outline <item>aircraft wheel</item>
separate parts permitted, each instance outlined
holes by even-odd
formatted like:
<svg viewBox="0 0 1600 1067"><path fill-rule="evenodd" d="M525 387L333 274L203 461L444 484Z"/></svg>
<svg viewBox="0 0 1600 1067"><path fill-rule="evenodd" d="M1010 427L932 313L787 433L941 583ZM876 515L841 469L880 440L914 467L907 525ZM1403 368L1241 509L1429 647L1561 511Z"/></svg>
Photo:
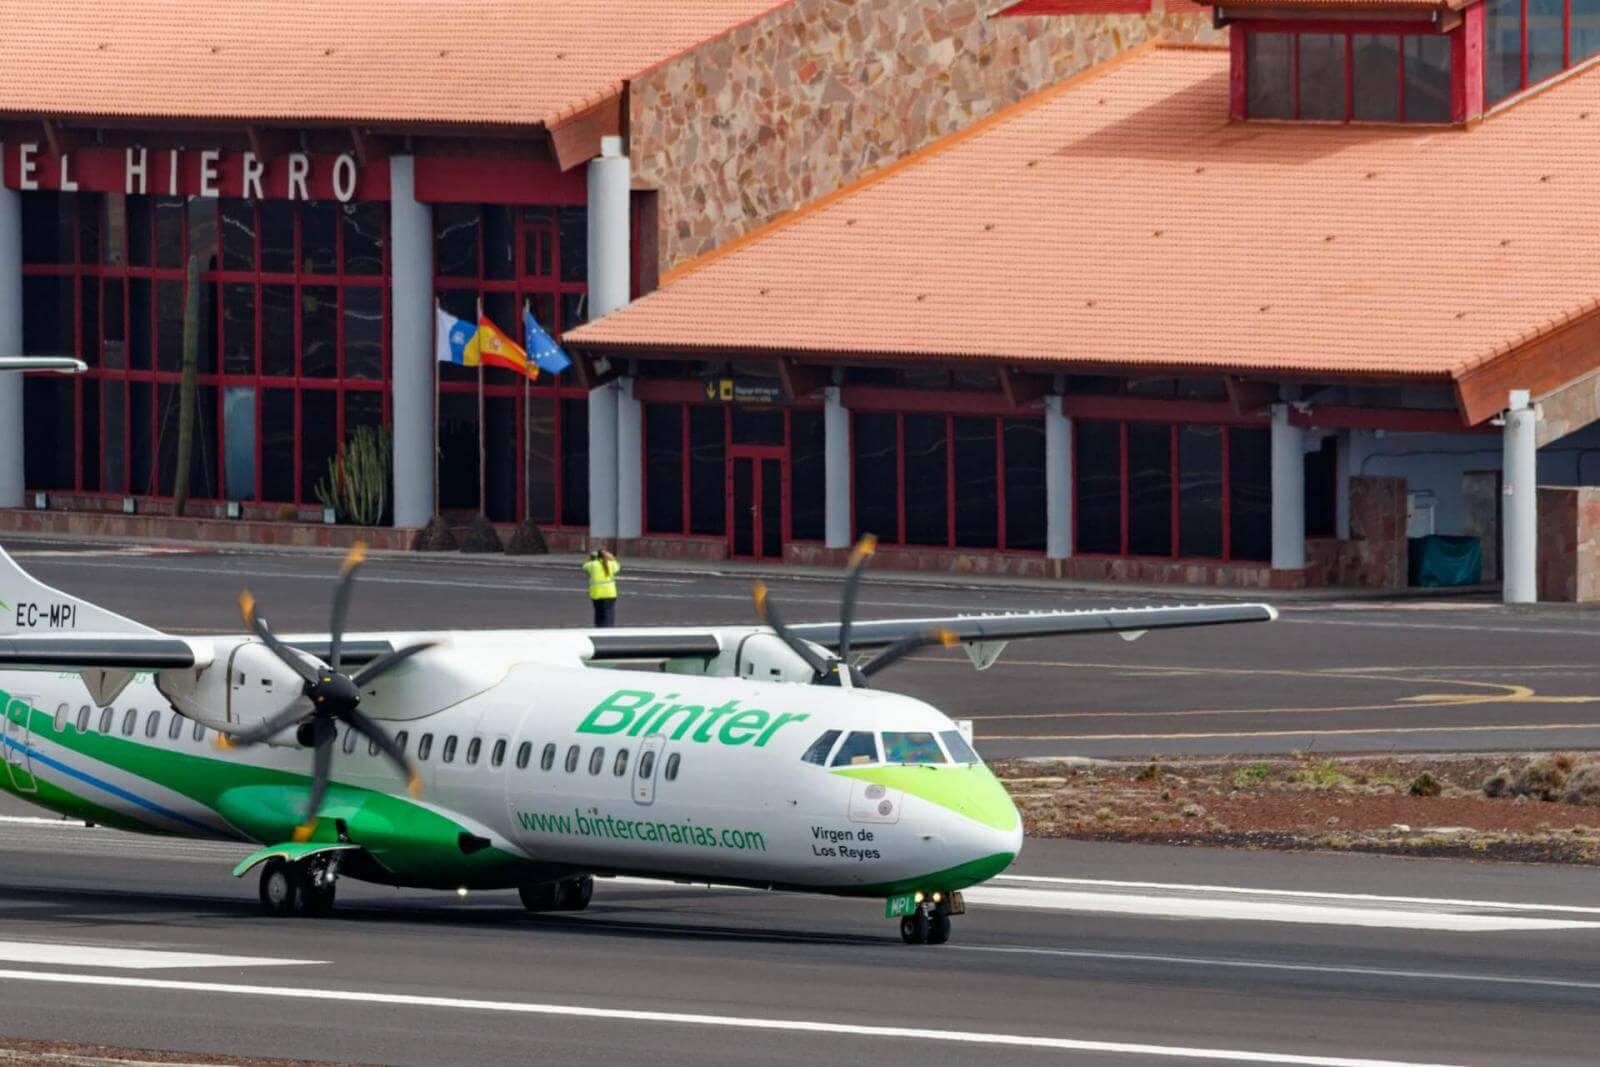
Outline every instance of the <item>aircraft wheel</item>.
<svg viewBox="0 0 1600 1067"><path fill-rule="evenodd" d="M316 872L308 866L300 864L298 894L298 914L312 918L325 918L333 913L336 895L336 881L330 877L319 883Z"/></svg>
<svg viewBox="0 0 1600 1067"><path fill-rule="evenodd" d="M912 914L902 917L900 925L900 930L903 941L908 944L925 944L929 942L930 927L929 918L925 910L919 909Z"/></svg>
<svg viewBox="0 0 1600 1067"><path fill-rule="evenodd" d="M273 917L286 917L295 914L298 896L298 881L292 868L283 859L273 858L264 863L260 878L259 895L262 906L266 914Z"/></svg>
<svg viewBox="0 0 1600 1067"><path fill-rule="evenodd" d="M927 943L931 945L939 945L947 943L951 937L952 925L950 914L941 908L934 910L929 922Z"/></svg>
<svg viewBox="0 0 1600 1067"><path fill-rule="evenodd" d="M588 907L593 893L593 878L586 876L580 878L563 880L557 884L557 910L568 911L582 911Z"/></svg>
<svg viewBox="0 0 1600 1067"><path fill-rule="evenodd" d="M540 913L556 910L558 905L559 890L561 883L552 882L525 884L519 887L519 895L526 910L532 913Z"/></svg>

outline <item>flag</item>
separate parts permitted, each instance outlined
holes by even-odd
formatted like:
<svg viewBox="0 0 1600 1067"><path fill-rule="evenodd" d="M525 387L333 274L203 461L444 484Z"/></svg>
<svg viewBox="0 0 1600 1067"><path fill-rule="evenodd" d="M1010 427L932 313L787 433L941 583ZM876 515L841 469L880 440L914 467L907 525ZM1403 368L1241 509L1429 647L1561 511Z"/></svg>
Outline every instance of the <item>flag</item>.
<svg viewBox="0 0 1600 1067"><path fill-rule="evenodd" d="M529 308L525 304L524 317L525 349L539 369L552 374L560 374L571 366L571 360L562 349L538 323Z"/></svg>
<svg viewBox="0 0 1600 1067"><path fill-rule="evenodd" d="M479 330L467 321L459 319L440 308L436 308L436 358L437 362L475 368L480 363L480 345Z"/></svg>
<svg viewBox="0 0 1600 1067"><path fill-rule="evenodd" d="M531 380L537 380L540 369L529 361L527 352L507 335L487 316L481 316L479 325L478 344L483 365L503 368L525 375Z"/></svg>

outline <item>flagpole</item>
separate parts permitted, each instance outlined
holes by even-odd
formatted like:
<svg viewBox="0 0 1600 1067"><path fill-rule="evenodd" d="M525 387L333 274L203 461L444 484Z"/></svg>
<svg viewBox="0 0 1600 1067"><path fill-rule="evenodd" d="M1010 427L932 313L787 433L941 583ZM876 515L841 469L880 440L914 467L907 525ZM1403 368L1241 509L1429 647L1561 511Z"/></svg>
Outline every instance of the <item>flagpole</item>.
<svg viewBox="0 0 1600 1067"><path fill-rule="evenodd" d="M484 367L480 342L478 369L478 405L480 478L479 493L480 514L487 518L486 434L486 409L484 393ZM484 315L481 294L476 302L480 329Z"/></svg>
<svg viewBox="0 0 1600 1067"><path fill-rule="evenodd" d="M529 488L531 434L530 429L531 404L529 387L530 379L525 369L523 376L523 402L522 409L523 441L522 466L523 473L522 482L522 490L524 497L524 522L531 522L531 495ZM524 310L526 315L531 315L530 302L525 299ZM523 342L526 350L528 339L524 328L523 335ZM531 353L527 358L531 362Z"/></svg>
<svg viewBox="0 0 1600 1067"><path fill-rule="evenodd" d="M440 447L439 424L441 416L441 375L437 347L438 323L438 312L442 310L441 302L436 299L435 344L433 380L433 397L434 403L432 423L433 441L433 450L432 461L434 466L433 487L433 514L439 516L440 490Z"/></svg>

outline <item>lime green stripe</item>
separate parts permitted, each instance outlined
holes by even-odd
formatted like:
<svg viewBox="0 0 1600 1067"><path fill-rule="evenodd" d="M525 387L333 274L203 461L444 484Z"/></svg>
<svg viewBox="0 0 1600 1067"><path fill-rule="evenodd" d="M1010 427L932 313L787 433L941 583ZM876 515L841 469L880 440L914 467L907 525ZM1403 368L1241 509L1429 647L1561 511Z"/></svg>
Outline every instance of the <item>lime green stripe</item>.
<svg viewBox="0 0 1600 1067"><path fill-rule="evenodd" d="M1016 808L1003 786L988 768L982 765L920 765L916 766L880 766L839 768L832 773L895 789L943 807L989 827L1005 832L1015 831L1020 822Z"/></svg>

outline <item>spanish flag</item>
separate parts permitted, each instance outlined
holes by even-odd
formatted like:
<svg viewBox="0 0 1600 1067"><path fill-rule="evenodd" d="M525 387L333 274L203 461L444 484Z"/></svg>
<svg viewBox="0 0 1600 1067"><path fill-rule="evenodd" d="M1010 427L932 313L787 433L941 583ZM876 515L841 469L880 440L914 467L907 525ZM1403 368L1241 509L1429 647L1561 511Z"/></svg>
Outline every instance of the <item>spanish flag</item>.
<svg viewBox="0 0 1600 1067"><path fill-rule="evenodd" d="M537 380L539 373L537 365L530 361L526 351L507 335L487 316L481 316L476 341L482 364L486 366L498 367L522 374L531 380Z"/></svg>

